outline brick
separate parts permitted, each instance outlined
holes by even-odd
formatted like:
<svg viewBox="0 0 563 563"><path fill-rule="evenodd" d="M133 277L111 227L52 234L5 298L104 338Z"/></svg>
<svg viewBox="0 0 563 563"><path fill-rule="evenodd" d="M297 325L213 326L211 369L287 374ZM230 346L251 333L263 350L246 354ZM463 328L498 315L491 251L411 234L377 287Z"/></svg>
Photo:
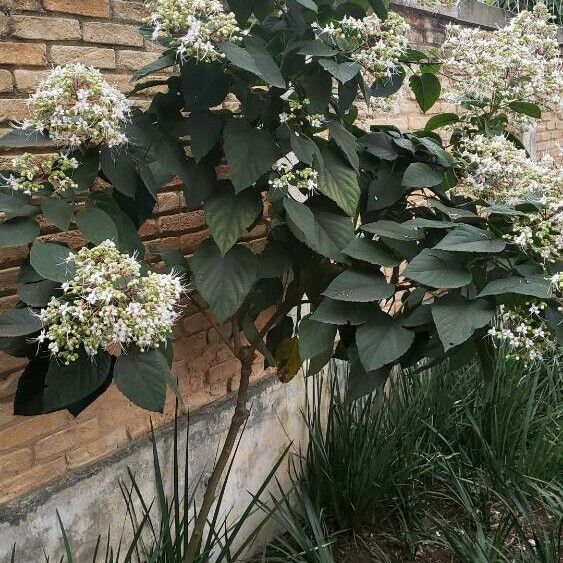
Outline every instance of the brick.
<svg viewBox="0 0 563 563"><path fill-rule="evenodd" d="M15 267L0 270L0 293L15 293L19 274L19 268Z"/></svg>
<svg viewBox="0 0 563 563"><path fill-rule="evenodd" d="M155 209L156 213L164 213L172 211L177 211L180 206L180 200L178 192L165 192L157 194L157 203Z"/></svg>
<svg viewBox="0 0 563 563"><path fill-rule="evenodd" d="M45 9L52 11L62 12L95 17L108 18L110 14L109 7L109 0L43 0L43 5Z"/></svg>
<svg viewBox="0 0 563 563"><path fill-rule="evenodd" d="M0 483L0 503L6 502L15 498L23 493L36 488L63 475L67 468L65 457L61 457L52 460L46 463L38 464L26 471L20 472L19 474Z"/></svg>
<svg viewBox="0 0 563 563"><path fill-rule="evenodd" d="M148 219L140 228L138 232L140 237L143 239L154 238L157 234L157 225L155 219Z"/></svg>
<svg viewBox="0 0 563 563"><path fill-rule="evenodd" d="M10 29L9 28L9 21L10 21L9 17L1 12L0 13L0 35L1 37L5 37L10 34L9 33Z"/></svg>
<svg viewBox="0 0 563 563"><path fill-rule="evenodd" d="M113 15L114 19L118 19L136 22L137 23L142 23L150 16L150 9L144 2L135 2L124 0L113 0Z"/></svg>
<svg viewBox="0 0 563 563"><path fill-rule="evenodd" d="M0 122L9 121L21 121L27 117L29 113L29 110L26 99L0 99Z"/></svg>
<svg viewBox="0 0 563 563"><path fill-rule="evenodd" d="M35 91L39 82L43 80L47 76L48 72L47 70L32 70L16 69L14 72L15 85L17 90L23 93L31 93Z"/></svg>
<svg viewBox="0 0 563 563"><path fill-rule="evenodd" d="M70 415L60 412L38 416L26 419L13 426L10 426L8 430L3 430L0 433L0 451L4 451L12 449L34 441L38 438L49 434L58 429L63 425Z"/></svg>
<svg viewBox="0 0 563 563"><path fill-rule="evenodd" d="M86 443L97 438L99 433L99 422L97 418L94 418L81 423L74 421L66 428L57 432L51 434L35 443L34 448L36 460L44 459L61 453L74 447L79 444Z"/></svg>
<svg viewBox="0 0 563 563"><path fill-rule="evenodd" d="M113 431L95 440L91 441L76 449L70 451L66 453L66 458L69 468L73 469L84 465L93 461L109 455L117 450L128 441L128 437L124 428L118 428Z"/></svg>
<svg viewBox="0 0 563 563"><path fill-rule="evenodd" d="M13 308L18 304L19 300L20 299L16 296L8 295L10 296L1 297L0 300L0 312L8 310Z"/></svg>
<svg viewBox="0 0 563 563"><path fill-rule="evenodd" d="M181 235L180 240L180 250L186 255L192 254L200 243L204 240L209 237L209 232L206 230L193 233L185 234Z"/></svg>
<svg viewBox="0 0 563 563"><path fill-rule="evenodd" d="M152 62L158 58L158 53L142 51L126 50L118 50L117 55L117 67L129 70L136 70Z"/></svg>
<svg viewBox="0 0 563 563"><path fill-rule="evenodd" d="M94 47L66 46L57 45L52 47L50 53L50 60L57 64L64 64L72 62L79 62L100 68L112 69L116 67L115 58L115 54L114 49Z"/></svg>
<svg viewBox="0 0 563 563"><path fill-rule="evenodd" d="M34 65L38 66L46 64L46 45L35 43L4 42L0 44L0 64L14 64L19 66L28 65Z"/></svg>
<svg viewBox="0 0 563 563"><path fill-rule="evenodd" d="M28 448L22 448L0 456L0 473L4 478L9 474L17 473L28 469L32 464L32 451Z"/></svg>
<svg viewBox="0 0 563 563"><path fill-rule="evenodd" d="M11 92L14 86L14 79L11 72L7 70L0 70L0 92L4 93Z"/></svg>
<svg viewBox="0 0 563 563"><path fill-rule="evenodd" d="M192 212L188 213L184 213L161 217L157 221L159 232L163 234L176 233L191 230L195 230L204 226L205 222L202 212Z"/></svg>
<svg viewBox="0 0 563 563"><path fill-rule="evenodd" d="M224 338L229 339L232 333L232 326L229 322L228 324L219 325L209 328L208 333L208 342L212 344L215 343L220 343L224 342Z"/></svg>
<svg viewBox="0 0 563 563"><path fill-rule="evenodd" d="M195 333L204 332L208 330L210 326L210 322L204 314L200 312L190 316L183 319L182 324L183 329L187 336Z"/></svg>
<svg viewBox="0 0 563 563"><path fill-rule="evenodd" d="M29 11L41 11L42 7L41 6L40 0L0 0L0 8L10 11L12 10Z"/></svg>
<svg viewBox="0 0 563 563"><path fill-rule="evenodd" d="M87 42L99 43L115 45L138 46L143 46L144 42L143 38L136 27L122 24L113 23L91 22L83 22L83 39Z"/></svg>
<svg viewBox="0 0 563 563"><path fill-rule="evenodd" d="M42 16L36 16L16 15L11 17L11 35L16 38L31 39L66 40L80 39L81 35L79 21L75 19L54 17L50 18Z"/></svg>
<svg viewBox="0 0 563 563"><path fill-rule="evenodd" d="M194 334L184 338L180 341L174 343L174 356L175 360L190 359L200 355L205 350L207 343L205 331L200 333Z"/></svg>
<svg viewBox="0 0 563 563"><path fill-rule="evenodd" d="M232 377L236 376L240 371L240 363L237 359L233 359L225 361L209 368L208 373L208 382L212 385L219 383L227 382Z"/></svg>

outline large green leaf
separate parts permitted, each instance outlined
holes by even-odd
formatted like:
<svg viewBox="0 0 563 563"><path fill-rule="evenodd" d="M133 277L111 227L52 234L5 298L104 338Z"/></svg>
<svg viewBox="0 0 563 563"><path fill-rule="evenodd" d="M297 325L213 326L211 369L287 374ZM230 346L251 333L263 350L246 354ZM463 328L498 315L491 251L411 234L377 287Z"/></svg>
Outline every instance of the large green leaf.
<svg viewBox="0 0 563 563"><path fill-rule="evenodd" d="M425 235L415 228L409 228L392 220L380 220L373 223L366 224L361 227L364 231L375 234L381 237L385 237L390 239L402 241L415 241L423 238Z"/></svg>
<svg viewBox="0 0 563 563"><path fill-rule="evenodd" d="M73 215L73 205L62 198L56 197L43 197L41 201L41 208L44 215L53 225L64 231L68 229Z"/></svg>
<svg viewBox="0 0 563 563"><path fill-rule="evenodd" d="M51 359L46 377L43 404L45 410L50 411L59 410L85 399L103 385L109 374L111 363L110 355L102 351L97 353L95 357L88 356L83 349L80 349L78 359L67 366L56 359Z"/></svg>
<svg viewBox="0 0 563 563"><path fill-rule="evenodd" d="M297 158L302 162L310 166L313 164L315 156L320 154L320 151L314 141L302 135L298 135L292 130L290 130L290 141L291 147Z"/></svg>
<svg viewBox="0 0 563 563"><path fill-rule="evenodd" d="M438 99L441 91L441 84L439 79L435 75L427 73L420 75L412 75L409 81L412 90L415 95L415 98L420 108L424 112L431 108Z"/></svg>
<svg viewBox="0 0 563 563"><path fill-rule="evenodd" d="M359 73L361 68L356 61L339 63L331 59L320 59L319 61L320 65L339 81L339 82L344 84L354 78Z"/></svg>
<svg viewBox="0 0 563 563"><path fill-rule="evenodd" d="M369 185L366 206L367 211L379 211L390 207L400 200L404 194L404 190L402 186L402 179L401 175L395 174L386 168L382 168L379 172L377 177Z"/></svg>
<svg viewBox="0 0 563 563"><path fill-rule="evenodd" d="M443 173L432 168L428 164L420 162L416 162L410 164L405 171L402 184L407 187L418 188L425 188L439 185L442 181L443 177Z"/></svg>
<svg viewBox="0 0 563 563"><path fill-rule="evenodd" d="M353 226L350 218L327 212L312 210L308 207L289 198L284 198L284 207L287 213L288 225L296 238L323 256L341 261L343 257L340 251L354 238Z"/></svg>
<svg viewBox="0 0 563 563"><path fill-rule="evenodd" d="M22 301L31 307L45 307L51 299L59 285L58 283L44 278L34 270L28 262L21 266L18 282L18 295Z"/></svg>
<svg viewBox="0 0 563 563"><path fill-rule="evenodd" d="M342 250L343 253L355 259L370 263L371 264L392 267L399 265L401 260L392 254L390 250L381 243L364 238L356 238Z"/></svg>
<svg viewBox="0 0 563 563"><path fill-rule="evenodd" d="M359 199L360 191L357 174L355 170L343 162L341 158L337 155L328 147L324 147L321 152L324 162L324 166L323 171L319 174L318 185L319 191L335 202L344 212L351 216L355 214Z"/></svg>
<svg viewBox="0 0 563 563"><path fill-rule="evenodd" d="M205 219L212 235L223 255L229 250L254 222L262 210L262 202L259 192L248 190L237 195L230 184L224 183L219 186L207 201L204 206Z"/></svg>
<svg viewBox="0 0 563 563"><path fill-rule="evenodd" d="M186 122L186 130L190 137L190 144L193 157L198 162L209 153L212 148L218 143L223 126L223 119L218 115L207 110L199 112L192 112Z"/></svg>
<svg viewBox="0 0 563 563"><path fill-rule="evenodd" d="M494 314L494 308L485 300L480 299L470 300L456 294L449 294L439 299L431 305L432 316L445 351L461 344L471 337L476 330L485 326L490 322Z"/></svg>
<svg viewBox="0 0 563 563"><path fill-rule="evenodd" d="M197 290L209 305L211 309L219 321L223 322L236 313L248 295L257 277L258 263L256 256L247 248L241 245L237 245L232 248L223 256L220 250L213 241L208 239L200 245L196 251L191 263L192 270Z"/></svg>
<svg viewBox="0 0 563 563"><path fill-rule="evenodd" d="M42 329L42 323L38 316L26 307L21 309L14 309L0 314L0 337L14 337L27 335Z"/></svg>
<svg viewBox="0 0 563 563"><path fill-rule="evenodd" d="M23 193L17 192L8 187L4 188L0 188L0 214L3 214L6 221L18 217L29 217L37 214L39 210L37 206L31 204L31 198Z"/></svg>
<svg viewBox="0 0 563 563"><path fill-rule="evenodd" d="M79 212L76 215L75 221L77 226L88 242L95 244L99 244L107 240L112 240L118 243L118 230L116 225L110 215L104 211L100 209L92 207Z"/></svg>
<svg viewBox="0 0 563 563"><path fill-rule="evenodd" d="M198 111L217 106L223 102L229 91L229 81L220 64L208 64L200 63L194 60L188 60L183 63L181 69L181 89L185 104L186 111Z"/></svg>
<svg viewBox="0 0 563 563"><path fill-rule="evenodd" d="M167 53L155 60L134 72L132 77L134 80L138 80L149 75L174 65L176 61L175 53Z"/></svg>
<svg viewBox="0 0 563 563"><path fill-rule="evenodd" d="M449 125L459 122L460 119L458 115L454 113L441 113L433 116L429 119L424 128L426 131L430 131Z"/></svg>
<svg viewBox="0 0 563 563"><path fill-rule="evenodd" d="M114 371L114 381L119 390L135 404L150 411L163 412L165 406L167 383L170 378L169 366L165 355L159 350L148 350L144 352L134 349L130 349L116 360Z"/></svg>
<svg viewBox="0 0 563 563"><path fill-rule="evenodd" d="M359 139L358 143L360 147L370 154L383 160L392 161L396 160L399 156L399 152L393 142L393 138L384 132L378 131L365 135Z"/></svg>
<svg viewBox="0 0 563 563"><path fill-rule="evenodd" d="M280 243L274 241L270 241L258 256L258 278L263 279L280 278L286 274L292 265L292 258L288 250Z"/></svg>
<svg viewBox="0 0 563 563"><path fill-rule="evenodd" d="M440 201L436 199L430 199L429 202L431 206L440 211L448 216L451 220L456 221L460 219L472 219L478 216L471 210L459 207L451 207L446 205Z"/></svg>
<svg viewBox="0 0 563 563"><path fill-rule="evenodd" d="M101 150L100 163L102 172L117 191L127 197L133 199L135 198L140 180L136 165L132 157L131 151L126 148L105 148Z"/></svg>
<svg viewBox="0 0 563 563"><path fill-rule="evenodd" d="M470 225L463 224L459 226L445 236L435 247L436 249L454 252L501 253L505 248L507 244L501 239L496 238L493 234L489 232Z"/></svg>
<svg viewBox="0 0 563 563"><path fill-rule="evenodd" d="M323 296L336 300L342 301L363 302L372 302L390 297L394 292L395 286L387 283L385 279L381 274L373 272L370 273L350 270L346 270L334 279L328 287L323 293Z"/></svg>
<svg viewBox="0 0 563 563"><path fill-rule="evenodd" d="M4 136L0 138L0 147L5 148L39 147L50 147L56 144L48 137L35 130L16 128L11 131Z"/></svg>
<svg viewBox="0 0 563 563"><path fill-rule="evenodd" d="M408 265L404 272L404 276L427 286L435 288L458 288L468 285L472 280L471 274L467 269L462 261L454 255L443 251L432 249L423 249L421 253L414 257Z"/></svg>
<svg viewBox="0 0 563 563"><path fill-rule="evenodd" d="M70 175L74 181L78 186L79 190L85 191L89 190L97 177L100 166L100 150L96 147L91 148L80 148L72 152L70 156L75 158L79 164L77 168L73 170Z"/></svg>
<svg viewBox="0 0 563 563"><path fill-rule="evenodd" d="M44 278L56 282L65 282L73 276L74 270L73 265L68 263L67 259L72 250L63 245L52 243L44 243L37 241L31 246L30 257L30 263L34 270Z"/></svg>
<svg viewBox="0 0 563 563"><path fill-rule="evenodd" d="M303 318L300 323L298 331L299 341L299 350L301 359L305 361L313 358L328 350L332 351L337 329L336 325L324 323L311 319L310 315Z"/></svg>
<svg viewBox="0 0 563 563"><path fill-rule="evenodd" d="M356 342L361 363L367 371L376 370L395 361L408 351L414 340L415 333L403 327L399 321L385 314L381 313L374 316L365 324L359 327L356 332Z"/></svg>
<svg viewBox="0 0 563 563"><path fill-rule="evenodd" d="M513 101L508 104L511 109L515 112L529 116L537 119L541 119L541 111L540 107L536 104L528 102L520 101Z"/></svg>
<svg viewBox="0 0 563 563"><path fill-rule="evenodd" d="M13 247L25 245L34 241L40 233L40 227L34 219L27 217L17 217L0 224L0 248L5 247Z"/></svg>
<svg viewBox="0 0 563 563"><path fill-rule="evenodd" d="M375 311L377 310L375 306L351 302L337 301L325 298L310 317L313 320L323 323L339 325L343 325L348 323L354 326L360 325L366 322Z"/></svg>
<svg viewBox="0 0 563 563"><path fill-rule="evenodd" d="M380 392L383 388L389 376L390 370L387 366L371 371L366 371L360 361L357 359L349 364L348 378L346 390L346 401L350 402L363 397L369 395L375 391Z"/></svg>
<svg viewBox="0 0 563 563"><path fill-rule="evenodd" d="M348 131L343 125L336 121L330 121L328 124L328 128L331 136L334 141L342 151L356 172L359 170L359 157L357 151L356 139L353 134Z"/></svg>
<svg viewBox="0 0 563 563"><path fill-rule="evenodd" d="M542 275L535 275L524 278L512 276L506 278L494 280L488 283L477 297L482 297L506 294L518 294L537 297L541 299L546 299L552 296L550 279Z"/></svg>
<svg viewBox="0 0 563 563"><path fill-rule="evenodd" d="M237 192L241 191L250 186L264 174L270 170L276 158L276 152L273 139L268 132L254 128L244 119L229 119L224 131L224 148L230 172L231 178Z"/></svg>

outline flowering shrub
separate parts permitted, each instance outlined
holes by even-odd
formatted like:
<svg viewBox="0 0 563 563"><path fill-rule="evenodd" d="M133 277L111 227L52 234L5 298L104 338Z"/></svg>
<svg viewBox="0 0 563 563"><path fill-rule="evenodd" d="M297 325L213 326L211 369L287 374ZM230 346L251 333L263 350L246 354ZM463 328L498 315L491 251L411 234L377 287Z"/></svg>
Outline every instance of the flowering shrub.
<svg viewBox="0 0 563 563"><path fill-rule="evenodd" d="M75 63L64 66L60 66L51 71L46 79L41 82L36 92L29 98L30 116L23 124L24 129L32 129L48 134L53 141L74 147L81 145L98 145L103 143L110 147L122 144L128 140L121 130L129 115L130 107L128 100L121 92L108 84L98 70L79 63Z"/></svg>
<svg viewBox="0 0 563 563"><path fill-rule="evenodd" d="M12 161L13 168L16 174L8 176L6 180L7 184L12 190L21 192L30 195L43 191L50 188L58 195L62 195L78 188L78 184L67 174L78 167L78 161L62 153L57 153L46 156L29 153L25 153Z"/></svg>
<svg viewBox="0 0 563 563"><path fill-rule="evenodd" d="M133 257L119 252L114 242L105 241L91 249L85 247L75 254L69 254L66 261L74 272L73 277L61 286L63 293L61 297L52 297L47 306L38 314L44 326L38 338L39 343L48 342L47 348L52 355L67 364L79 359L79 351L82 347L88 356L95 356L101 349L116 357L136 346L142 352L150 348L159 348L169 337L178 314L177 307L182 291L180 279L172 274L141 273L141 264Z"/></svg>

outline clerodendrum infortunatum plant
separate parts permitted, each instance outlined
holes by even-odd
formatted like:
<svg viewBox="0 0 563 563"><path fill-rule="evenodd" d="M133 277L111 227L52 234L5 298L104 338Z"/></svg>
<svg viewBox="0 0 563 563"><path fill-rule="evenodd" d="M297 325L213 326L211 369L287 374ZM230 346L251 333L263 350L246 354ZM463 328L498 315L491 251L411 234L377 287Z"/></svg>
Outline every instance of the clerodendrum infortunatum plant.
<svg viewBox="0 0 563 563"><path fill-rule="evenodd" d="M92 70L74 65L53 71L44 95L31 97L32 120L2 139L3 147L55 147L60 155L52 162L33 155L15 163L0 194L5 220L0 226L0 246L32 245L18 283L21 306L0 316L1 349L31 359L21 378L14 407L19 414L34 414L66 407L77 413L98 397L112 380L135 404L162 411L170 377L171 346L163 344L176 317L179 283L175 276L151 277L149 264L160 258L170 272L182 273L187 299L220 322L232 322L233 338L224 342L242 364L236 409L186 549L185 561L193 561L203 534L206 518L239 430L247 417L246 402L252 363L257 351L276 367L281 381L292 379L304 363L306 374L316 374L334 355L351 363L349 389L352 396L380 387L393 367L452 358L458 363L478 352L489 375L495 373L489 348L499 334L512 344L515 356L543 331L541 351L525 356L530 361L552 351L561 335L561 257L560 253L561 171L553 163L532 161L515 136L505 132L516 114L538 119L548 103L544 81L552 86L560 61L552 48L557 32L542 13L519 15L531 40L546 47L535 59L551 71L518 75L517 81L531 80L533 88L496 91L483 73L483 89L472 83L458 100L461 112L434 115L423 130L408 134L386 125L363 130L356 107L394 95L407 79L423 112L433 106L440 94L440 54L409 49L405 41L407 25L380 0L288 0L284 2L229 1L232 14L214 0L154 0L151 27L142 31L164 45L161 57L134 75L138 79L169 68L169 76L139 84L137 90L158 84L165 87L145 111L131 107ZM188 209L202 209L211 235L199 245L189 263L180 252L146 250L136 233L153 212L157 191L176 176L181 179ZM75 254L61 242L40 242L37 215L63 231L78 228L90 248ZM265 247L254 251L241 241L257 223L266 228ZM93 334L105 320L104 307L117 319L110 329ZM453 129L448 147L433 130L445 126ZM537 177L549 169L549 190L537 191ZM520 71L518 59L504 58L506 75ZM502 168L507 153L514 154L511 179ZM218 180L216 167L226 162L230 179ZM518 185L517 200L504 196L511 181ZM477 31L462 44L467 49L482 40ZM518 314L526 318L513 329L506 327ZM487 32L494 43L502 32ZM103 101L108 97L116 102L110 109Z"/></svg>

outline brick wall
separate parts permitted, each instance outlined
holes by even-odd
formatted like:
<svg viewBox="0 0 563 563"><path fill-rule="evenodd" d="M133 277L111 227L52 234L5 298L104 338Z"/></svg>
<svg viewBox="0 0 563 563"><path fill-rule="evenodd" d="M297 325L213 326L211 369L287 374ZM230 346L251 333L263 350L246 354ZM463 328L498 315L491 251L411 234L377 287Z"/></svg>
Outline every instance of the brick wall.
<svg viewBox="0 0 563 563"><path fill-rule="evenodd" d="M25 116L25 100L49 66L72 61L81 61L99 67L109 80L125 92L131 89L129 78L132 71L157 57L156 49L137 32L137 27L147 13L140 0L0 0L0 129L8 129L10 120L21 119ZM149 415L128 402L114 387L76 418L64 412L30 418L12 416L12 404L19 373L25 362L0 354L0 503L10 500L112 452L147 432L150 424ZM176 331L174 373L179 376L180 388L187 406L195 409L237 388L237 363L203 314L196 309L187 307L184 319ZM179 185L173 183L159 194L155 217L143 225L143 239L158 248L180 248L187 256L206 235L202 213L187 213ZM16 290L18 266L26 255L27 248L0 250L0 311L17 303ZM443 24L448 20L399 7L413 28L413 41L423 46L438 46L443 39ZM373 122L387 122L409 130L421 128L429 117L420 114L413 100L407 97L401 104L399 113L367 118ZM560 119L553 117L543 123L537 135L537 150L556 151L557 141L563 140L563 126ZM165 414L151 417L156 425L170 421L173 415L173 398L170 394ZM259 245L264 228L259 226L248 237L249 245ZM17 153L0 155L0 170ZM448 111L448 105L440 101L432 110L436 112ZM254 378L263 375L262 363L257 359ZM230 326L221 326L225 338L230 336ZM79 235L70 235L75 246L81 243ZM148 100L140 96L136 101L141 105Z"/></svg>

